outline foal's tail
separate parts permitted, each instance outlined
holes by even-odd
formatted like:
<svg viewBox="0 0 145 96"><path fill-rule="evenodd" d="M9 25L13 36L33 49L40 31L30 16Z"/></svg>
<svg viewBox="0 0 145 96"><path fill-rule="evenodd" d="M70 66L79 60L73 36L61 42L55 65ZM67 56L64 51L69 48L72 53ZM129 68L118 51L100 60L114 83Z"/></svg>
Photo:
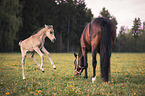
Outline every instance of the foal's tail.
<svg viewBox="0 0 145 96"><path fill-rule="evenodd" d="M101 34L100 49L100 57L101 71L102 78L103 78L105 82L108 82L109 80L110 67L110 63L111 51L111 35L110 31L111 27L110 29L111 26L108 22L104 21L103 21L101 25Z"/></svg>
<svg viewBox="0 0 145 96"><path fill-rule="evenodd" d="M19 42L19 46L21 46L22 40Z"/></svg>

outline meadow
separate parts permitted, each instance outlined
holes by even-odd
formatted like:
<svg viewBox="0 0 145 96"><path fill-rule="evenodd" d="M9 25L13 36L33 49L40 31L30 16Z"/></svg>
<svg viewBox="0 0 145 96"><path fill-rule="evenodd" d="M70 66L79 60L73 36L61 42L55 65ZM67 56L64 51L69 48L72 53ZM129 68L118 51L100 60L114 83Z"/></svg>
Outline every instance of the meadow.
<svg viewBox="0 0 145 96"><path fill-rule="evenodd" d="M108 95L109 96L118 96L122 95L127 96L138 96L140 95L145 96L145 53L112 53L111 60L111 74L110 83L106 83L101 80L100 75L100 64L99 55L97 55L97 59L98 61L96 70L97 78L96 82L92 84L91 78L92 80L92 67L91 62L92 58L90 52L88 55L88 65L89 63L88 71L88 75L89 75L88 79L83 79L84 73L80 76L74 76L74 59L73 53L51 53L52 60L53 60L55 64L57 69L55 71L54 69L46 55L44 55L44 65L43 67L45 71L43 74L37 64L30 58L29 54L28 52L25 64L25 72L26 80L23 80L22 77L21 55L20 53L0 53L0 96L6 95L13 96L27 96L27 95L31 96L36 95L41 96L56 95L60 96L62 95L66 95L79 96L77 95L88 96L97 95L104 96ZM36 53L35 56L36 60L40 62L40 56Z"/></svg>

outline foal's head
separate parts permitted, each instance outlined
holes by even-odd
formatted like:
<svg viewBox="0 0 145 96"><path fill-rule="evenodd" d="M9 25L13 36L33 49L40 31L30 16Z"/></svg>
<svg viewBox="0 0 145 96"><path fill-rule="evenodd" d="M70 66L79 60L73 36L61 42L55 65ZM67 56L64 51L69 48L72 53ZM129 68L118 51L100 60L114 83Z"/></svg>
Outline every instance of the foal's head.
<svg viewBox="0 0 145 96"><path fill-rule="evenodd" d="M75 53L74 52L75 59L74 63L75 67L75 74L73 75L81 75L81 74L83 71L84 67L82 66L84 66L83 57L81 56L79 56Z"/></svg>
<svg viewBox="0 0 145 96"><path fill-rule="evenodd" d="M46 35L53 43L54 43L56 39L54 33L53 25L45 25L46 30L47 28Z"/></svg>

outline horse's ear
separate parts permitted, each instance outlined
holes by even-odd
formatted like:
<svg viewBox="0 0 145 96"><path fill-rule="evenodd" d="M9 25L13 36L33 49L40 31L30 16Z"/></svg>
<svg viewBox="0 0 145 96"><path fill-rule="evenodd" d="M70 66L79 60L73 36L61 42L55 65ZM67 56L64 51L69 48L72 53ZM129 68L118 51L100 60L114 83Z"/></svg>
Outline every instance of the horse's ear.
<svg viewBox="0 0 145 96"><path fill-rule="evenodd" d="M45 24L45 28L47 28L49 26Z"/></svg>
<svg viewBox="0 0 145 96"><path fill-rule="evenodd" d="M53 28L53 25L50 25L51 28Z"/></svg>
<svg viewBox="0 0 145 96"><path fill-rule="evenodd" d="M49 28L53 28L53 25L45 25Z"/></svg>
<svg viewBox="0 0 145 96"><path fill-rule="evenodd" d="M75 52L74 54L75 58L77 58L77 54Z"/></svg>

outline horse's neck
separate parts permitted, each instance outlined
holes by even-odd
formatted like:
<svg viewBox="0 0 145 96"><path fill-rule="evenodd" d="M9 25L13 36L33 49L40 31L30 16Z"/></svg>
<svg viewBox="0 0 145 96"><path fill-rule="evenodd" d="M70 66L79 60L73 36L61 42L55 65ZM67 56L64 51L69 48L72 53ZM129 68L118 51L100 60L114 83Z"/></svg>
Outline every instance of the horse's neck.
<svg viewBox="0 0 145 96"><path fill-rule="evenodd" d="M79 51L78 56L81 57L82 55L82 50L81 45Z"/></svg>
<svg viewBox="0 0 145 96"><path fill-rule="evenodd" d="M45 40L46 34L45 36L45 31L46 31L44 27L43 29L42 29L36 34L35 35L36 37L43 41Z"/></svg>

